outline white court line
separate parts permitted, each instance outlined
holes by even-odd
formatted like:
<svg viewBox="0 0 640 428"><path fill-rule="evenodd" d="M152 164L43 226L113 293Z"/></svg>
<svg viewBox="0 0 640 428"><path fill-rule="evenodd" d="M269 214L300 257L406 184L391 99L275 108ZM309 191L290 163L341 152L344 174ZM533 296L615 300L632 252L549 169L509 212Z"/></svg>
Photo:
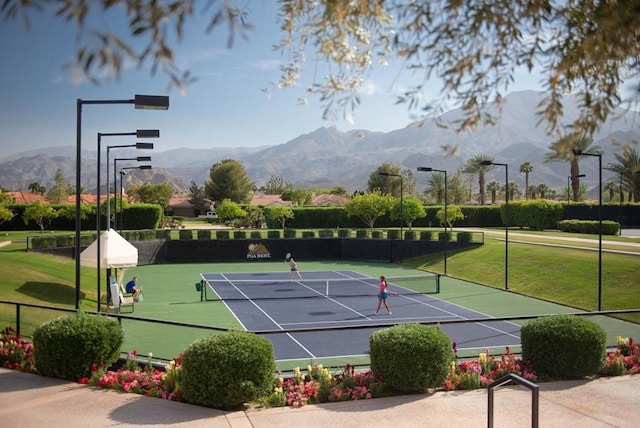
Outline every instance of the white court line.
<svg viewBox="0 0 640 428"><path fill-rule="evenodd" d="M231 285L243 296L247 299L261 312L270 320L271 320L278 329L284 330L275 320L258 305L243 292L232 282L227 279L223 274L220 274L228 280ZM289 333L286 333L286 335L305 351L309 354L311 358L316 358L314 354L311 352L303 345L297 340Z"/></svg>
<svg viewBox="0 0 640 428"><path fill-rule="evenodd" d="M343 304L332 298L306 285L301 281L297 281L297 283L303 286L313 292L325 298L330 301L339 305L363 318L367 320L371 320L372 319L363 314L348 306Z"/></svg>
<svg viewBox="0 0 640 428"><path fill-rule="evenodd" d="M423 302L415 299L409 296L404 295L400 295L396 297L401 297L408 300L418 303L421 305L430 307L444 313L447 313L451 316L462 320L466 320L470 319L458 314L438 308L427 302ZM518 336L503 330L492 327L482 322L478 322L474 324L476 324L511 337L518 338ZM472 311L486 317L491 317L487 314L483 313L464 307L460 305L443 300L436 297L432 298L436 300L466 310ZM374 278L363 278L361 277L357 278L353 278L349 276L345 275L348 279L362 279L364 283L368 285L373 285L363 280ZM519 327L517 324L507 321L507 323L515 326ZM342 274L342 272L334 272L335 273ZM394 287L401 288L405 288L396 286ZM393 318L394 320L399 318Z"/></svg>
<svg viewBox="0 0 640 428"><path fill-rule="evenodd" d="M220 295L219 295L206 278L201 273L201 278L205 281L207 285L216 295L221 302L225 305L227 309L234 317L242 327L245 331L249 331L246 327L238 317L234 311L230 308L225 300L221 299Z"/></svg>

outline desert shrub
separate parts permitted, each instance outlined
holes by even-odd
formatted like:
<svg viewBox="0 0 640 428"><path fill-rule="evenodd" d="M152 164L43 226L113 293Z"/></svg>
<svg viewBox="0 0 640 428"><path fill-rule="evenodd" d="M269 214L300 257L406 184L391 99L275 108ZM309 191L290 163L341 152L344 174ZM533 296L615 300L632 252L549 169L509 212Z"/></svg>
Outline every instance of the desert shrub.
<svg viewBox="0 0 640 428"><path fill-rule="evenodd" d="M521 332L522 352L524 360L529 360L533 365L537 373L555 378L575 378L597 374L604 364L606 353L606 333L604 329L594 322L584 318L568 315L556 315L537 319L522 327Z"/></svg>
<svg viewBox="0 0 640 428"><path fill-rule="evenodd" d="M401 324L374 332L370 338L370 347L371 369L377 375L382 375L385 384L396 390L410 393L423 391L427 389L441 386L446 379L453 356L450 338L437 327L429 327L418 324Z"/></svg>
<svg viewBox="0 0 640 428"><path fill-rule="evenodd" d="M121 326L116 320L103 316L96 316L79 313L48 321L37 327L33 334L34 356L37 371L42 375L76 381L81 377L89 376L91 372L91 366L102 362L108 367L118 359L124 336Z"/></svg>
<svg viewBox="0 0 640 428"><path fill-rule="evenodd" d="M183 355L181 379L183 398L190 403L221 409L232 409L270 392L274 379L275 363L272 343L266 339L252 333L234 331L201 339L188 346Z"/></svg>

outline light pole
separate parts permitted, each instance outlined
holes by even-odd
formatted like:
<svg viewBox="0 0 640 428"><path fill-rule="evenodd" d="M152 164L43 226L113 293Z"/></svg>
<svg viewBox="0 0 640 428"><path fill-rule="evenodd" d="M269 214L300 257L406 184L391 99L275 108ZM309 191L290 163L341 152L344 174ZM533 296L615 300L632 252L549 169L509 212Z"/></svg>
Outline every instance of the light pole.
<svg viewBox="0 0 640 428"><path fill-rule="evenodd" d="M109 153L110 149L117 148L129 148L134 147L137 149L143 149L152 150L155 145L152 143L139 143L128 145L107 146L107 191L110 195L109 182L109 176L108 172L109 162ZM106 230L109 230L110 226L110 218L111 214L110 207L110 196L107 199L107 221ZM137 157L135 158L121 158L115 160L131 160L146 161L150 161L150 157ZM114 171L113 175L114 183L113 181L114 189L114 199L116 195L116 163L114 160Z"/></svg>
<svg viewBox="0 0 640 428"><path fill-rule="evenodd" d="M120 176L120 232L122 235L123 225L123 178L126 174L125 170L138 169L145 170L152 169L152 165L142 165L134 167L122 167L119 172ZM117 212L117 204L115 209ZM115 222L113 226L116 226Z"/></svg>
<svg viewBox="0 0 640 428"><path fill-rule="evenodd" d="M97 207L96 212L96 227L98 243L97 250L97 293L98 297L97 301L97 311L100 312L101 304L100 300L101 290L100 283L101 261L101 247L100 243L101 225L101 192L100 188L101 184L101 143L102 137L123 136L135 136L138 138L159 138L159 130L137 130L136 132L118 133L97 133L97 199L96 203ZM109 195L108 176L108 161L107 164L107 195Z"/></svg>
<svg viewBox="0 0 640 428"><path fill-rule="evenodd" d="M571 175L567 177L567 205L570 205L570 196L571 192L570 183L571 182L574 180L572 179L586 177L586 175L584 174L578 174L580 175L571 176ZM575 198L575 193L574 195L574 200Z"/></svg>
<svg viewBox="0 0 640 428"><path fill-rule="evenodd" d="M387 172L379 172L379 176L394 177L400 177L400 239L403 240L403 225L404 221L403 208L403 178L401 174L395 174ZM402 264L403 258L403 252L402 243L400 243L400 261Z"/></svg>
<svg viewBox="0 0 640 428"><path fill-rule="evenodd" d="M489 160L480 161L480 165L489 166L489 165L504 166L505 168L505 280L504 278L505 286L505 290L508 290L508 239L509 217L508 205L509 201L509 189L508 168L508 164L502 163L493 162Z"/></svg>
<svg viewBox="0 0 640 428"><path fill-rule="evenodd" d="M598 157L599 169L599 194L598 217L598 231L599 239L598 262L598 311L601 311L602 295L602 153L592 153L584 152L581 150L573 150L574 155L579 156L589 156Z"/></svg>
<svg viewBox="0 0 640 428"><path fill-rule="evenodd" d="M444 228L445 232L444 249L444 275L447 276L447 244L448 240L447 231L447 215L448 187L447 171L445 170L434 169L430 167L418 167L416 171L423 172L440 172L444 173L445 182L444 187Z"/></svg>
<svg viewBox="0 0 640 428"><path fill-rule="evenodd" d="M82 149L81 145L82 115L82 105L113 104L134 104L135 109L142 109L165 110L169 108L169 96L135 95L135 99L119 100L90 100L76 99L76 161L75 206L75 240L74 244L75 270L75 309L79 311L80 297L80 257L81 213L81 153Z"/></svg>

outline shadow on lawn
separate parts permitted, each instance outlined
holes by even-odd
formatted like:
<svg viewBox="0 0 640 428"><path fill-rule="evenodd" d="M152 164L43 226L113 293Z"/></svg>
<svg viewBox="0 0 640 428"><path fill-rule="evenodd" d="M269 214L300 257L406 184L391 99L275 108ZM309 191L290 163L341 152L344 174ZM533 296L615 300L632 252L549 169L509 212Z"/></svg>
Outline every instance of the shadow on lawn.
<svg viewBox="0 0 640 428"><path fill-rule="evenodd" d="M72 303L75 299L75 289L70 286L58 283L42 282L29 281L17 289L16 291L32 298L53 304L59 304L64 305ZM81 293L81 299L84 298L84 293Z"/></svg>

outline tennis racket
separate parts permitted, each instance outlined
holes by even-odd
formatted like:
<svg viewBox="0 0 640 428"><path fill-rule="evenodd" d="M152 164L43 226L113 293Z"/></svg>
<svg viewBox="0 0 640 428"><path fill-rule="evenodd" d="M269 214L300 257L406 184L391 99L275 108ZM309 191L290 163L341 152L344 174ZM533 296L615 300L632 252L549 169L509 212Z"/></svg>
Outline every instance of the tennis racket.
<svg viewBox="0 0 640 428"><path fill-rule="evenodd" d="M287 260L288 262L291 257L291 253L287 253L285 256L285 263Z"/></svg>

